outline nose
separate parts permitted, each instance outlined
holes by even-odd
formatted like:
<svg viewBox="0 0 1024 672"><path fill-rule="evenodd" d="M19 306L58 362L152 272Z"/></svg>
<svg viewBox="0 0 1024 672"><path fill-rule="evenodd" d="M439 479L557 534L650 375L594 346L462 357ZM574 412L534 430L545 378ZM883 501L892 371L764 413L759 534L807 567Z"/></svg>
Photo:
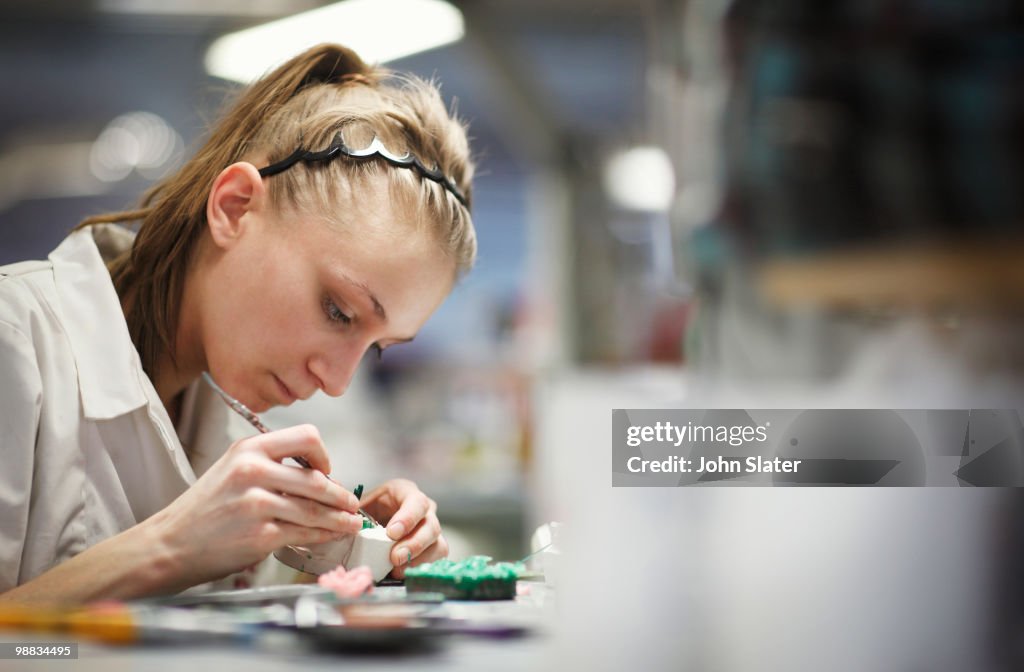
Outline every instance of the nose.
<svg viewBox="0 0 1024 672"><path fill-rule="evenodd" d="M320 381L322 390L330 396L335 397L343 395L356 371L359 363L365 350L354 347L339 348L313 356L308 363L309 370Z"/></svg>

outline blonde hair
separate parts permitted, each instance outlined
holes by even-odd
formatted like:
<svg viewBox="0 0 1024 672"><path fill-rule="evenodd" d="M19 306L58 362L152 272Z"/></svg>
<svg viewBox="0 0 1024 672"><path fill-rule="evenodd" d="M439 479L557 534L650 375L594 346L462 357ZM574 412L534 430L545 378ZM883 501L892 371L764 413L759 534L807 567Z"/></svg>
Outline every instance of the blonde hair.
<svg viewBox="0 0 1024 672"><path fill-rule="evenodd" d="M445 108L436 85L412 76L395 76L383 69L365 64L352 50L336 45L319 45L294 58L245 89L215 127L197 153L173 175L154 185L144 195L139 209L88 217L77 228L103 223L141 221L133 247L110 264L111 277L124 307L129 330L146 372L154 379L161 353L173 354L181 298L189 263L206 226L206 205L213 181L226 166L242 160L276 162L301 147L312 150L325 149L339 132L350 147L363 148L376 136L392 154L411 153L430 169L436 165L465 196L465 206L441 184L422 177L414 170L390 166L383 160L336 159L329 162L301 163L266 180L272 205L279 209L295 209L338 221L336 203L354 193L367 179L387 178L389 198L414 222L429 229L442 250L453 260L457 277L471 269L476 253L476 239L469 210L473 169L464 125Z"/></svg>

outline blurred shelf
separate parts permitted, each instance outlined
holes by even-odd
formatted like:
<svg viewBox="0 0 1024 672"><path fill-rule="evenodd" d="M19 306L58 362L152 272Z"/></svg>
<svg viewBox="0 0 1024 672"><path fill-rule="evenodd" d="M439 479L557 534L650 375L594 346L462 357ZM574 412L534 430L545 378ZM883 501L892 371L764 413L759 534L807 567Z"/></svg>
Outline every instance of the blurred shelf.
<svg viewBox="0 0 1024 672"><path fill-rule="evenodd" d="M814 306L833 308L867 309L890 307L989 310L1021 309L1024 302L1024 240L1015 240L946 244L915 248L888 247L818 255L797 259L775 260L763 264L757 273L758 286L763 296L771 303L785 307Z"/></svg>
<svg viewBox="0 0 1024 672"><path fill-rule="evenodd" d="M525 515L526 499L523 493L518 491L506 491L495 493L451 492L446 493L443 488L435 487L428 489L424 487L424 491L429 492L438 505L438 514L442 521L460 524L493 523L506 522L521 526Z"/></svg>
<svg viewBox="0 0 1024 672"><path fill-rule="evenodd" d="M455 491L435 487L427 490L438 504L438 517L446 530L458 530L464 540L469 540L473 554L482 554L501 559L514 559L524 556L528 537L527 525L526 498L521 491L503 491L490 493Z"/></svg>

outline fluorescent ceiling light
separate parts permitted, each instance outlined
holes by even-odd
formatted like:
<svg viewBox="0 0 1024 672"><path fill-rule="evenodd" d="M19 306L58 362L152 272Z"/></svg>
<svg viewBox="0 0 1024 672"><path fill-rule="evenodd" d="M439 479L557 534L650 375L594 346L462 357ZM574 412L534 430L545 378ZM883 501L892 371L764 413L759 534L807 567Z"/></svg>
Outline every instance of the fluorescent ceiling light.
<svg viewBox="0 0 1024 672"><path fill-rule="evenodd" d="M314 45L325 42L338 43L353 49L367 62L384 62L458 41L464 35L464 21L460 11L443 0L346 0L224 36L215 41L207 52L205 62L208 73L221 78L248 83L295 55Z"/></svg>
<svg viewBox="0 0 1024 672"><path fill-rule="evenodd" d="M626 209L653 212L667 211L675 193L675 177L670 159L661 148L652 146L638 146L623 151L611 157L604 169L604 184L606 192L615 204Z"/></svg>

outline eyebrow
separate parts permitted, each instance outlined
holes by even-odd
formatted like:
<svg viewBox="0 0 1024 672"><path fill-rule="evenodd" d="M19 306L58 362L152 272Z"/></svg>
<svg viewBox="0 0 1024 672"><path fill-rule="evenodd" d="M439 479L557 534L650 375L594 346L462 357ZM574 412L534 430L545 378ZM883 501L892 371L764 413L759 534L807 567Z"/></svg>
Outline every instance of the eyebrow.
<svg viewBox="0 0 1024 672"><path fill-rule="evenodd" d="M371 301L374 307L374 311L382 320L386 322L388 318L385 310L383 306L374 294L373 294L365 283L357 281L342 272L338 275L346 282L362 291Z"/></svg>
<svg viewBox="0 0 1024 672"><path fill-rule="evenodd" d="M383 321L387 322L387 315L383 306L365 283L357 281L342 272L337 273L341 279L360 290L370 299L374 306L374 311ZM406 343L414 340L414 336L409 337L394 339L394 343Z"/></svg>

